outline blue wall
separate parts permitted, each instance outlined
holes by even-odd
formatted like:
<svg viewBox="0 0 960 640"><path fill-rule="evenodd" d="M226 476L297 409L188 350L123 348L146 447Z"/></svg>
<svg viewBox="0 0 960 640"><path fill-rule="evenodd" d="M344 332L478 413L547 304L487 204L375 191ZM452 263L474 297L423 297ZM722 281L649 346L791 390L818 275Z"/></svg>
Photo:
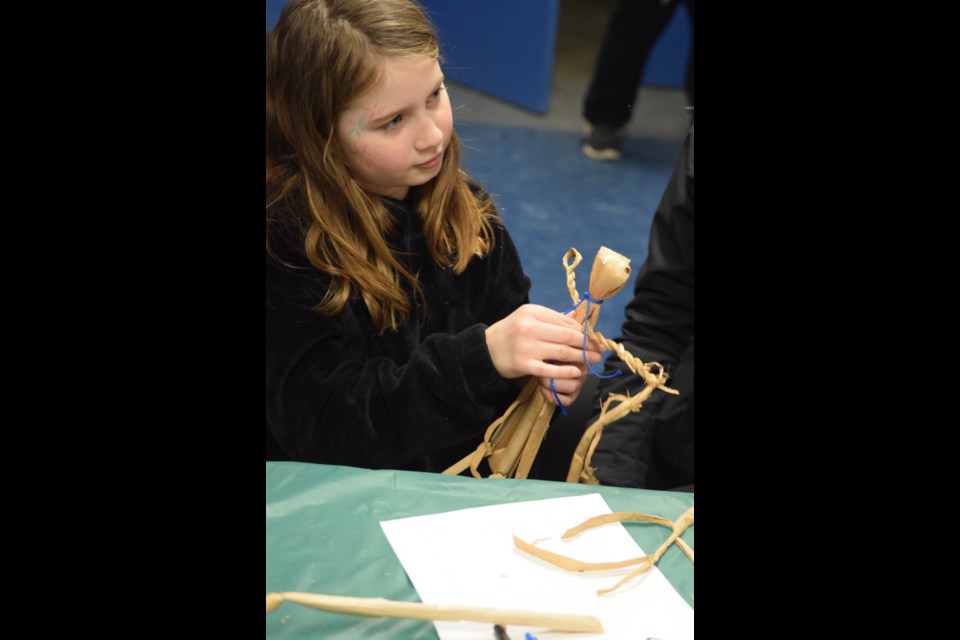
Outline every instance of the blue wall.
<svg viewBox="0 0 960 640"><path fill-rule="evenodd" d="M687 62L689 55L691 31L686 5L681 4L675 11L670 21L651 52L641 81L642 85L655 85L683 87Z"/></svg>
<svg viewBox="0 0 960 640"><path fill-rule="evenodd" d="M282 9L285 5L287 0L266 0L266 31L268 32L272 29L276 22Z"/></svg>
<svg viewBox="0 0 960 640"><path fill-rule="evenodd" d="M539 112L546 112L549 108L559 7L559 0L421 0L437 29L445 59L444 72L451 79Z"/></svg>

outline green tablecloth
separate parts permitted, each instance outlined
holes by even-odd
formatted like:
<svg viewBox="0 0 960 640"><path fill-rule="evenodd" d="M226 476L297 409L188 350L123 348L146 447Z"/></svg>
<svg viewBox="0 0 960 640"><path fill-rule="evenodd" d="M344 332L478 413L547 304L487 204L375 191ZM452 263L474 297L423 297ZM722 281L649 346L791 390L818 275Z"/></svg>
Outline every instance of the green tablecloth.
<svg viewBox="0 0 960 640"><path fill-rule="evenodd" d="M445 512L465 508L599 492L613 511L632 511L658 515L674 520L693 504L694 494L655 491L532 480L482 479L426 473L383 470L376 471L347 467L285 462L266 462L266 592L296 591L419 602L417 594L378 523L383 520ZM438 639L432 622L395 618L372 618L319 611L286 602L275 612L266 617L266 638L417 639ZM693 605L694 566L674 544L661 558L658 567L686 601ZM646 553L651 553L670 535L665 527L631 522L623 525ZM694 548L694 526L684 533L683 540Z"/></svg>

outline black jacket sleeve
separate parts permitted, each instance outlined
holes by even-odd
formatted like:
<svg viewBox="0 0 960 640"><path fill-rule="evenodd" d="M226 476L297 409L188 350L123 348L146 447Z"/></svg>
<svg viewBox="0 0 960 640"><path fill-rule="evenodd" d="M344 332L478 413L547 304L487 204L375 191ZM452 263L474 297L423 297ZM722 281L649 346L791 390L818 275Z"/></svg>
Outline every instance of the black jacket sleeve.
<svg viewBox="0 0 960 640"><path fill-rule="evenodd" d="M375 468L394 468L440 471L478 444L486 428L518 394L518 386L497 374L487 349L484 330L528 300L529 280L523 273L516 249L505 229L497 226L495 248L486 258L475 258L463 274L458 275L435 264L420 246L418 276L427 296L426 313L415 304L412 319L397 331L378 336L361 301L354 301L337 317L326 316L313 308L323 295L323 278L310 270L291 270L268 260L266 309L267 333L266 385L268 443L272 437L288 459Z"/></svg>
<svg viewBox="0 0 960 640"><path fill-rule="evenodd" d="M645 362L660 362L671 376L667 384L681 392L679 397L655 391L641 409L605 427L592 460L598 478L605 484L652 488L667 488L693 483L693 355L694 333L694 134L691 128L652 222L648 257L637 274L633 299L626 307L622 333L617 339L627 350ZM600 404L611 392L634 395L643 388L643 382L614 354L607 358L607 374L613 368L621 370L622 375L599 381L591 422L600 416Z"/></svg>

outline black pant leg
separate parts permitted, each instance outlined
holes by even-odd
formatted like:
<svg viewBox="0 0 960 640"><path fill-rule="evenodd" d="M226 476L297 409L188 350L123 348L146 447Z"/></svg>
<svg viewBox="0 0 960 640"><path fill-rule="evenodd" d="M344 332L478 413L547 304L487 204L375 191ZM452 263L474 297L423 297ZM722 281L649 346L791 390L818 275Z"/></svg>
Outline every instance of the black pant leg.
<svg viewBox="0 0 960 640"><path fill-rule="evenodd" d="M620 128L629 121L638 90L641 76L651 50L674 12L677 3L671 2L664 6L660 0L622 0L612 15L603 39L593 74L584 103L584 117L593 124Z"/></svg>

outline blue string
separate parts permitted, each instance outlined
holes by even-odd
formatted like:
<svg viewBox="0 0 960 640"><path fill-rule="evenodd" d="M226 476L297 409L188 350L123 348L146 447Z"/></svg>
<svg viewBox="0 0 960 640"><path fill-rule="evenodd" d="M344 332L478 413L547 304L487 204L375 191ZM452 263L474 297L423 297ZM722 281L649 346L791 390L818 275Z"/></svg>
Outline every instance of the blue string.
<svg viewBox="0 0 960 640"><path fill-rule="evenodd" d="M556 402L562 413L562 415L567 416L568 412L560 400L557 392L555 388L554 380L552 377L550 380L550 386L556 401Z"/></svg>
<svg viewBox="0 0 960 640"><path fill-rule="evenodd" d="M582 349L584 361L590 373L599 378L604 379L608 379L622 374L622 371L618 369L612 374L608 375L604 375L593 369L587 359L586 350L588 323L590 312L590 306L591 302L598 305L602 304L604 300L599 300L592 297L587 290L581 300L562 313L565 315L573 311L586 300L586 311L583 323L583 345ZM550 386L556 401L563 415L567 416L568 412L560 400L557 392L555 388L554 380L552 377L550 381Z"/></svg>

